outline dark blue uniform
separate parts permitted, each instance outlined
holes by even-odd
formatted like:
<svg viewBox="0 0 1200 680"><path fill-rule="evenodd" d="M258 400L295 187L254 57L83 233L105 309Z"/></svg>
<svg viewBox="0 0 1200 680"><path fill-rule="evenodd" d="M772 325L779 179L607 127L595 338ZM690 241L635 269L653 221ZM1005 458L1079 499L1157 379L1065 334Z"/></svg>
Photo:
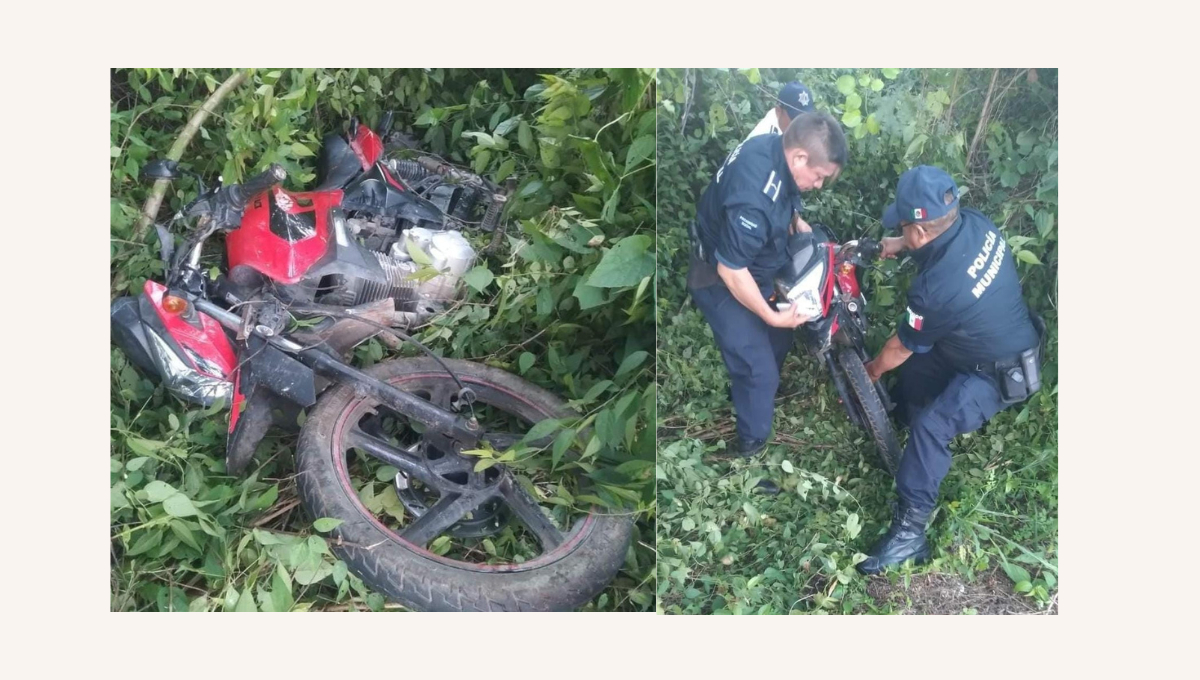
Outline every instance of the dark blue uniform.
<svg viewBox="0 0 1200 680"><path fill-rule="evenodd" d="M908 308L897 332L900 342L914 353L900 368L900 379L895 394L900 416L912 429L897 475L898 495L916 509L931 510L936 503L939 484L950 468L951 456L948 446L955 436L978 429L1005 406L994 370L996 363L1015 360L1022 351L1038 346L1039 338L1026 305L1011 252L998 229L981 212L963 208L957 221L930 243L910 253L920 269L908 293Z"/></svg>
<svg viewBox="0 0 1200 680"><path fill-rule="evenodd" d="M802 208L800 193L788 169L780 135L764 135L747 140L732 151L701 197L693 230L693 271L689 276L689 290L711 327L730 376L739 437L745 440L766 440L771 430L774 401L783 362L793 342L794 330L771 327L736 300L712 268L719 262L732 269L748 269L766 299L772 293L772 276L787 260L788 231L793 215ZM709 269L709 277L696 276L696 269Z"/></svg>

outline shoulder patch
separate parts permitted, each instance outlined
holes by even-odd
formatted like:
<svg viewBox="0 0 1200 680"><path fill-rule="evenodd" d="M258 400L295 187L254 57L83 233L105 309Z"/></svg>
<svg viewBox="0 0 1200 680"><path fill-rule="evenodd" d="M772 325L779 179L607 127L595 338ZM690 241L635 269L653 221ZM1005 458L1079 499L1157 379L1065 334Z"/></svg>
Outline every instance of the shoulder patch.
<svg viewBox="0 0 1200 680"><path fill-rule="evenodd" d="M739 215L738 220L741 226L749 230L753 230L758 228L758 225L754 222L748 219L744 215Z"/></svg>
<svg viewBox="0 0 1200 680"><path fill-rule="evenodd" d="M911 307L906 307L907 318L907 322L913 329L918 331L922 329L923 323L923 316L913 311Z"/></svg>
<svg viewBox="0 0 1200 680"><path fill-rule="evenodd" d="M772 202L777 200L783 182L782 178L776 181L777 174L775 170L771 170L771 171L766 184L763 189L763 193L769 196Z"/></svg>

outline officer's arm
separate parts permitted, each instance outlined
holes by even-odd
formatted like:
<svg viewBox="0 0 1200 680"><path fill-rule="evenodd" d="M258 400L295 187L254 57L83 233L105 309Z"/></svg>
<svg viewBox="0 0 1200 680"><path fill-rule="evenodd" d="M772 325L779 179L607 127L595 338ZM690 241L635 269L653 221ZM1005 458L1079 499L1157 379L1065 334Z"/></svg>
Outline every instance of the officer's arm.
<svg viewBox="0 0 1200 680"><path fill-rule="evenodd" d="M719 275L738 302L761 318L769 325L777 327L793 328L807 321L809 317L799 315L798 308L794 306L787 312L778 312L772 309L763 297L755 281L747 268L733 269L718 260L717 269Z"/></svg>
<svg viewBox="0 0 1200 680"><path fill-rule="evenodd" d="M885 344L877 357L866 365L867 372L873 382L879 380L882 375L896 368L906 361L914 353L901 342L898 334L893 334Z"/></svg>

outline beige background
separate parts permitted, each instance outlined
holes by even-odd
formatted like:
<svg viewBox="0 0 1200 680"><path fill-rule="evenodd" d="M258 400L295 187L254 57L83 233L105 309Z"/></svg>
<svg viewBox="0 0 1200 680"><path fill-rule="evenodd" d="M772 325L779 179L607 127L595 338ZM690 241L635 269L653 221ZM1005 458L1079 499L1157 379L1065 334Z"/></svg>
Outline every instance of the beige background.
<svg viewBox="0 0 1200 680"><path fill-rule="evenodd" d="M652 9L650 3L405 4L209 3L187 7L162 3L31 6L7 17L4 125L6 334L4 619L9 677L109 676L156 677L326 676L330 673L430 677L711 677L887 674L978 677L1136 673L1139 678L1176 677L1194 653L1197 490L1195 424L1200 419L1196 362L1197 122L1194 20L1156 3L1052 9L1050 3L928 4L739 4L692 2ZM399 59L458 66L595 63L688 66L806 63L816 66L1032 65L1061 67L1061 358L1061 616L962 620L925 619L660 617L644 614L511 616L501 620L475 616L159 617L108 614L106 501L107 393L108 66L143 63L193 65L357 63L400 67ZM373 38L349 38L360 24Z"/></svg>

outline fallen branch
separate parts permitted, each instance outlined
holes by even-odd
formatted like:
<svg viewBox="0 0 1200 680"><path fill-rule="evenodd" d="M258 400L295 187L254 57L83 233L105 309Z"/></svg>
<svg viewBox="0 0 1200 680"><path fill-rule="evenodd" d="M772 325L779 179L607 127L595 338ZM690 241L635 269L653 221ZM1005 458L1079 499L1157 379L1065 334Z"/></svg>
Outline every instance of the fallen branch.
<svg viewBox="0 0 1200 680"><path fill-rule="evenodd" d="M183 129L166 156L168 160L178 161L187 147L207 118L228 93L245 81L249 71L239 70L224 81L209 97L191 118ZM150 195L144 204L138 221L135 226L131 240L140 243L145 235L148 228L153 222L157 214L169 184L169 180L156 180Z"/></svg>
<svg viewBox="0 0 1200 680"><path fill-rule="evenodd" d="M999 71L999 68L993 70L991 81L986 94L975 133L970 146L966 161L966 167L970 168L987 121L991 101Z"/></svg>

